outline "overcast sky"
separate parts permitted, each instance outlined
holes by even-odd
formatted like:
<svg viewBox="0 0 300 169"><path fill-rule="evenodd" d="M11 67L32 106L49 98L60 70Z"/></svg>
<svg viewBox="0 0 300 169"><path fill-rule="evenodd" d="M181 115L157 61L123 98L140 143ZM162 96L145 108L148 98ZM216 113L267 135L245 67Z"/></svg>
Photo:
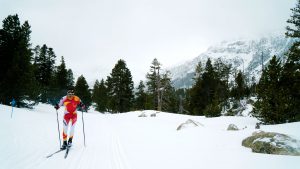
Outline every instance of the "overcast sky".
<svg viewBox="0 0 300 169"><path fill-rule="evenodd" d="M0 17L1 21L9 15L17 13L22 23L27 19L32 28L31 41L33 46L45 44L53 48L58 57L57 62L59 63L61 55L65 57L67 67L72 69L76 76L83 74L91 85L95 79L106 78L119 59L125 60L132 74L135 85L140 80L144 80L145 74L149 71L152 60L156 57L161 64L165 68L196 57L211 45L221 41L244 37L259 36L277 31L283 31L287 25L286 21L291 15L290 8L294 8L297 0L0 0Z"/></svg>

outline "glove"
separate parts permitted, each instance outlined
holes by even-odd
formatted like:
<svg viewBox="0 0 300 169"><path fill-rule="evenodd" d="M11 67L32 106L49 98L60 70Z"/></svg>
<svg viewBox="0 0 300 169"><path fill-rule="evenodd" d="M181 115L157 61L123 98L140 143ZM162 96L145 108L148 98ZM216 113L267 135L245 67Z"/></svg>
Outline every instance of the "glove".
<svg viewBox="0 0 300 169"><path fill-rule="evenodd" d="M79 105L80 106L82 111L87 111L86 108L86 107L81 101Z"/></svg>
<svg viewBox="0 0 300 169"><path fill-rule="evenodd" d="M80 108L83 110L87 112L86 106L84 105Z"/></svg>
<svg viewBox="0 0 300 169"><path fill-rule="evenodd" d="M60 108L58 104L57 104L53 107L57 110Z"/></svg>

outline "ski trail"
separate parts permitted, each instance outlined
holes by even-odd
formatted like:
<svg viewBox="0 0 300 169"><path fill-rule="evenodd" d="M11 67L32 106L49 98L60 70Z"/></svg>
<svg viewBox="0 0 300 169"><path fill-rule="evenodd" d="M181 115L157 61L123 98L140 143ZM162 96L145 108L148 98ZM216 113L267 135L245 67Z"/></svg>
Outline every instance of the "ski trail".
<svg viewBox="0 0 300 169"><path fill-rule="evenodd" d="M115 127L112 123L112 119L108 122L107 123L110 130L110 144L109 148L110 154L110 168L113 169L132 169L130 166L130 165L127 158L126 159L126 154L122 145L119 137L117 132L116 131ZM111 118L113 118L112 116Z"/></svg>
<svg viewBox="0 0 300 169"><path fill-rule="evenodd" d="M114 134L112 134L111 139L111 146L110 144L111 150L111 168L114 169L130 169L128 162L128 160L127 160L123 149L118 136Z"/></svg>
<svg viewBox="0 0 300 169"><path fill-rule="evenodd" d="M129 163L125 147L122 143L122 138L119 134L120 130L118 124L121 119L113 115L89 114L84 114L85 116L86 148L83 144L83 134L81 121L79 120L76 126L75 132L74 143L69 153L68 157L64 159L65 152L58 153L47 159L46 156L58 150L58 139L56 117L55 113L32 112L28 110L28 113L18 113L18 116L15 116L13 120L6 121L0 119L1 123L5 124L5 128L0 129L0 135L4 143L10 143L15 146L0 145L0 169L36 169L47 168L82 169L132 169ZM59 114L60 126L63 114ZM78 119L82 118L80 113Z"/></svg>

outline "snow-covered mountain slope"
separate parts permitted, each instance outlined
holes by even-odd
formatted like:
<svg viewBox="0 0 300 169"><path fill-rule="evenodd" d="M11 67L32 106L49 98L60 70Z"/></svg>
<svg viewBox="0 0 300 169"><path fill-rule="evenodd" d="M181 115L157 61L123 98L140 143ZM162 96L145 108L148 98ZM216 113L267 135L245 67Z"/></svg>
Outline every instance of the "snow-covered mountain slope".
<svg viewBox="0 0 300 169"><path fill-rule="evenodd" d="M197 57L190 61L188 61L182 64L169 69L172 75L173 84L177 88L187 88L192 86L194 74L196 66L200 61L204 68L208 58L210 58L214 61L219 58L225 63L232 64L232 68L238 70L243 70L250 80L253 76L258 80L261 74L262 62L265 66L268 63L272 56L276 55L284 60L284 55L289 48L292 43L292 39L285 38L284 34L273 34L261 38L253 39L242 39L231 41L224 41L216 45L211 47L205 52L201 54Z"/></svg>
<svg viewBox="0 0 300 169"><path fill-rule="evenodd" d="M168 113L157 113L156 117L150 117L155 111L144 111L147 117L138 117L142 112L139 111L120 114L102 114L92 111L84 114L84 119L86 138L86 146L84 148L82 118L81 112L79 112L73 145L67 158L65 160L63 152L56 154L49 158L45 157L59 148L57 125L55 109L52 106L40 104L32 110L24 109L14 109L13 119L10 119L11 107L0 105L0 169L96 169L100 168L105 169L193 169L197 168L248 169L264 169L268 168L277 169L292 169L300 167L299 156L294 156L272 155L252 153L250 149L246 148L241 145L243 139L251 135L255 130L256 119L249 117L230 117L208 118L197 116L191 116ZM265 131L274 131L289 135L296 139L300 139L300 132L299 134L300 123L291 123L279 125L263 126L260 128ZM189 118L202 124L198 127L190 127L177 131L177 127L188 120ZM243 129L238 131L227 131L226 128L232 123ZM60 125L61 127L63 110L59 109L59 115Z"/></svg>

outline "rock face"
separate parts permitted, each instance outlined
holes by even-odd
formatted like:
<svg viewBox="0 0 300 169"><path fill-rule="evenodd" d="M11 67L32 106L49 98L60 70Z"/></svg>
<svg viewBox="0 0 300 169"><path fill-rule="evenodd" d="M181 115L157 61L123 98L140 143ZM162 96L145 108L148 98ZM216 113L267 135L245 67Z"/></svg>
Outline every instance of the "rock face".
<svg viewBox="0 0 300 169"><path fill-rule="evenodd" d="M179 130L189 127L193 127L204 126L204 125L196 121L189 119L187 121L181 124L177 127L177 130Z"/></svg>
<svg viewBox="0 0 300 169"><path fill-rule="evenodd" d="M233 70L234 69L244 71L247 77L260 77L261 73L261 64L263 59L264 65L268 64L269 60L275 55L284 60L285 58L285 54L288 50L293 42L292 38L286 38L283 32L279 34L275 33L270 35L266 35L260 38L246 39L242 39L230 41L224 41L211 47L206 51L202 53L197 57L192 60L186 62L177 66L170 68L172 82L175 88L189 88L193 85L195 81L193 80L195 72L196 65L201 62L204 68L208 58L210 58L213 63L219 58L224 62L222 63L231 64Z"/></svg>
<svg viewBox="0 0 300 169"><path fill-rule="evenodd" d="M227 129L228 130L235 131L239 130L237 126L234 124L230 124Z"/></svg>
<svg viewBox="0 0 300 169"><path fill-rule="evenodd" d="M259 132L254 132L251 136L247 138L242 141L242 145L246 147L251 148L253 152L259 153L272 154L283 155L287 155L300 156L300 141L292 138L286 135L278 133L261 131Z"/></svg>

